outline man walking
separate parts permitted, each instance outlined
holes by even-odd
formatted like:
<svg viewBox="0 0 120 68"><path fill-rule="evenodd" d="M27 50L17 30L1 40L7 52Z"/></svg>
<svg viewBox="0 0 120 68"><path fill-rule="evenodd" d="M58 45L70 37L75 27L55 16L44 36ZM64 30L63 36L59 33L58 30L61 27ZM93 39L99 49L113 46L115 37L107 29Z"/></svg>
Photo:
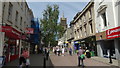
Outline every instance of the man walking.
<svg viewBox="0 0 120 68"><path fill-rule="evenodd" d="M80 47L80 48L77 53L78 57L78 66L80 66L84 67L84 65L83 61L85 57L83 55L84 51L83 48ZM82 65L80 65L80 60L82 63Z"/></svg>

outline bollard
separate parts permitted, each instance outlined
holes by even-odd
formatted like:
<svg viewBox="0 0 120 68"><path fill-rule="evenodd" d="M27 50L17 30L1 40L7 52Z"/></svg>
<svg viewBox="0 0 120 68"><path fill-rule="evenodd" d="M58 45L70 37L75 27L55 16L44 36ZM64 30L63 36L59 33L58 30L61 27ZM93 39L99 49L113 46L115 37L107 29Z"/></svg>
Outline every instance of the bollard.
<svg viewBox="0 0 120 68"><path fill-rule="evenodd" d="M44 59L43 64L44 62L43 68L46 68L46 58L44 56Z"/></svg>

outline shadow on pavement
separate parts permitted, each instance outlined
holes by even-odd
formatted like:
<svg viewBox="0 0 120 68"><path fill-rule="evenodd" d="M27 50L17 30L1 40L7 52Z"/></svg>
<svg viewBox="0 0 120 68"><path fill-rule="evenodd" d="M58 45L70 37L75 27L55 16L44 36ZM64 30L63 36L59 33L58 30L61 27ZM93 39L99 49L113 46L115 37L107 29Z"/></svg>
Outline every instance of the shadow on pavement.
<svg viewBox="0 0 120 68"><path fill-rule="evenodd" d="M53 68L53 65L50 58L48 56L48 60L46 60L46 67L44 65L44 55L42 54L31 54L30 57L30 67L29 68ZM17 59L11 62L9 62L4 66L1 68L19 68L19 59Z"/></svg>

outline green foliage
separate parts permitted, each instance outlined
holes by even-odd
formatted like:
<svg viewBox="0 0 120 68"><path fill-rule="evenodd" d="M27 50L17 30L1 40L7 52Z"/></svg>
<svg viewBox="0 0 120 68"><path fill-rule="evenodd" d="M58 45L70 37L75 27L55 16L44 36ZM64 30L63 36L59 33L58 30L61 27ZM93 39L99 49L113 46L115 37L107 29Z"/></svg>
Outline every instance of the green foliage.
<svg viewBox="0 0 120 68"><path fill-rule="evenodd" d="M59 6L57 5L52 5L54 6L47 5L46 11L45 9L43 13L43 17L44 18L40 19L41 23L40 30L41 28L41 36L42 40L45 44L43 45L48 46L49 44L53 46L57 45L57 41L56 43L58 37L59 38L60 38L62 34L63 30L63 27L60 26L58 22L57 24L59 17Z"/></svg>

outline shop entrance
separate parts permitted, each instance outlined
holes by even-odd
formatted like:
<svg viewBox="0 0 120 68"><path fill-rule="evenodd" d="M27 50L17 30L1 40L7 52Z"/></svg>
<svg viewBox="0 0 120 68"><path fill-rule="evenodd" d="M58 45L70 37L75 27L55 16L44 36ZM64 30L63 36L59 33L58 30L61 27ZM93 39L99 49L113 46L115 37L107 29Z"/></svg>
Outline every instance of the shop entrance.
<svg viewBox="0 0 120 68"><path fill-rule="evenodd" d="M111 51L111 57L114 59L116 59L115 55L115 51L114 40L106 40L102 42L103 44L102 49L103 47L103 56L107 58L108 58L110 54L110 49Z"/></svg>
<svg viewBox="0 0 120 68"><path fill-rule="evenodd" d="M6 58L6 62L7 62L17 59L19 56L19 41L18 44L16 39L11 39L7 37L5 37L5 42L3 50L3 54Z"/></svg>

